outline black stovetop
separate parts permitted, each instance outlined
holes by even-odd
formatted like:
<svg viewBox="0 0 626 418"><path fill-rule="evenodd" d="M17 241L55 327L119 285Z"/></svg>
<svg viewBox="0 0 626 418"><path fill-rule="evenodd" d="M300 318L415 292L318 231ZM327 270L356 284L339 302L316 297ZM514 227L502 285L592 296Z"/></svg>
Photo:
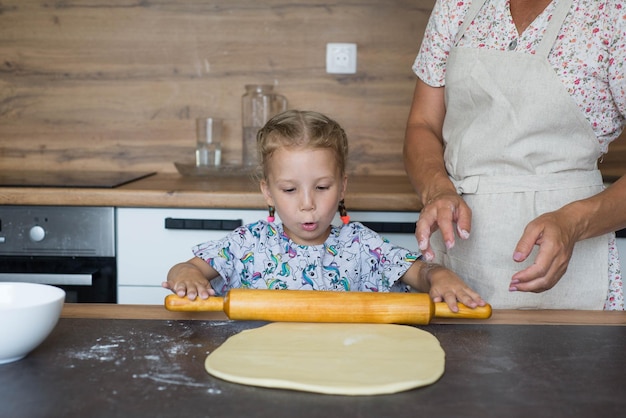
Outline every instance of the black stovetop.
<svg viewBox="0 0 626 418"><path fill-rule="evenodd" d="M63 171L23 170L0 171L0 187L56 187L79 188L113 188L156 174L153 172L121 171L101 171L67 170Z"/></svg>

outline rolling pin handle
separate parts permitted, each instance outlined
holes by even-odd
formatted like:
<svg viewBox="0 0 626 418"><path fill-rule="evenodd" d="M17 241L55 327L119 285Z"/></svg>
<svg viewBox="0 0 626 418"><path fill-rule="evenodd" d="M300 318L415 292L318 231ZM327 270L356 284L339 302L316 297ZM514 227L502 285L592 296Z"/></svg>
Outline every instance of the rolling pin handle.
<svg viewBox="0 0 626 418"><path fill-rule="evenodd" d="M481 319L487 319L491 317L492 309L490 305L488 304L484 306L479 306L475 308L471 308L461 303L458 303L459 312L455 312L451 311L446 302L438 302L433 305L435 305L435 317L440 318L458 318Z"/></svg>
<svg viewBox="0 0 626 418"><path fill-rule="evenodd" d="M185 297L180 297L174 294L171 294L165 297L165 306L167 310L185 312L205 312L207 311L220 312L224 311L224 298L211 296L207 299L203 299L197 298L192 301Z"/></svg>

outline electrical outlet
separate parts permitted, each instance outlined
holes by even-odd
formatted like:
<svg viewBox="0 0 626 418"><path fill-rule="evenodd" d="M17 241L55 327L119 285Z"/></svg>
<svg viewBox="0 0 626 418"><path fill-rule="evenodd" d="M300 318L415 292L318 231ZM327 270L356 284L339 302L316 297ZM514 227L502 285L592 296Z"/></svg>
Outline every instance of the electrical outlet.
<svg viewBox="0 0 626 418"><path fill-rule="evenodd" d="M328 43L326 50L326 72L330 74L355 74L357 67L357 45L353 43Z"/></svg>

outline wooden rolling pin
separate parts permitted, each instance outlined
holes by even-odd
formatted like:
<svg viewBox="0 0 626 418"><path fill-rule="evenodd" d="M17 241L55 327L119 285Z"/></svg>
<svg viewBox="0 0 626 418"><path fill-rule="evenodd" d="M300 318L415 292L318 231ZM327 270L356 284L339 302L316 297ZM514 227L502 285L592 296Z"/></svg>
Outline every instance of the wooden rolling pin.
<svg viewBox="0 0 626 418"><path fill-rule="evenodd" d="M231 320L257 320L275 322L327 322L362 323L428 324L433 317L486 319L491 316L491 305L472 309L460 303L458 313L452 312L445 302L433 303L428 294L414 293L335 292L331 291L231 289L224 297L214 297L192 300L172 294L165 297L165 308L171 311L199 312L203 311L223 311Z"/></svg>

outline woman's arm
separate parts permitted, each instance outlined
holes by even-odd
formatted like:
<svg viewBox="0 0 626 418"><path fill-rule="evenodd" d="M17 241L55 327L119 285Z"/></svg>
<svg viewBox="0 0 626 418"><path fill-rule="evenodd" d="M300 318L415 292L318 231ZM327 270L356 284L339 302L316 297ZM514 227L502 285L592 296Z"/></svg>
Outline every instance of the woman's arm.
<svg viewBox="0 0 626 418"><path fill-rule="evenodd" d="M510 286L512 290L539 292L552 288L560 279L566 270L576 242L597 236L626 227L626 177L622 176L619 180L602 192L589 198L573 202L556 211L543 214L529 223L526 228L514 251L513 260L520 262L526 260L535 245L540 247L534 264L514 274Z"/></svg>
<svg viewBox="0 0 626 418"><path fill-rule="evenodd" d="M449 181L443 158L443 149L442 128L445 115L444 92L444 87L431 87L418 78L416 83L411 107L406 128L403 154L405 167L412 185L424 203L437 194L439 189L454 191L454 187Z"/></svg>
<svg viewBox="0 0 626 418"><path fill-rule="evenodd" d="M415 88L413 100L407 124L403 151L405 167L411 183L418 194L424 206L416 227L416 236L419 247L426 260L433 260L434 254L429 242L431 233L440 228L447 247L451 248L455 241L455 226L460 238L468 238L471 227L471 212L469 208L458 194L446 171L443 155L444 148L442 134L442 130L445 114L444 87L432 87L418 79Z"/></svg>

